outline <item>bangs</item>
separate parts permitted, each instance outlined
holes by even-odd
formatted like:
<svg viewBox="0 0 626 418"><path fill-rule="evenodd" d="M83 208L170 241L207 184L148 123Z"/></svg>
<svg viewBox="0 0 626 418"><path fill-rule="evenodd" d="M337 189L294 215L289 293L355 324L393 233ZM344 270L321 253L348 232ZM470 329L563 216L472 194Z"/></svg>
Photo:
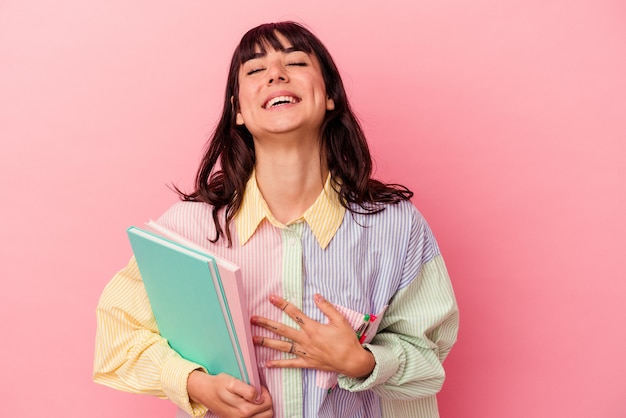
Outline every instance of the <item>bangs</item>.
<svg viewBox="0 0 626 418"><path fill-rule="evenodd" d="M288 46L282 44L277 35L279 33L291 43L290 47L310 54L313 50L311 39L312 35L306 29L295 23L291 22L275 23L265 24L251 30L245 34L240 43L238 49L240 65L249 60L258 56L259 49L262 54L266 54L268 47L281 52L285 50Z"/></svg>

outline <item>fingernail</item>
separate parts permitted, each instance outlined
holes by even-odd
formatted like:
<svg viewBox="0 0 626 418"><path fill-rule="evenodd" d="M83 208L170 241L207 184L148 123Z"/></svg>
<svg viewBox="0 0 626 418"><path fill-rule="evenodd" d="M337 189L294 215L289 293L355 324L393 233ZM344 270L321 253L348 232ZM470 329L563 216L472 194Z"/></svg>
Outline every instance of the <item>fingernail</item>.
<svg viewBox="0 0 626 418"><path fill-rule="evenodd" d="M315 294L314 296L314 300L317 302L323 302L324 300L324 298L319 294Z"/></svg>
<svg viewBox="0 0 626 418"><path fill-rule="evenodd" d="M276 303L278 301L278 297L275 295L270 295L269 299L271 303Z"/></svg>
<svg viewBox="0 0 626 418"><path fill-rule="evenodd" d="M262 341L263 341L263 337L257 336L253 336L253 341L255 345L261 345Z"/></svg>

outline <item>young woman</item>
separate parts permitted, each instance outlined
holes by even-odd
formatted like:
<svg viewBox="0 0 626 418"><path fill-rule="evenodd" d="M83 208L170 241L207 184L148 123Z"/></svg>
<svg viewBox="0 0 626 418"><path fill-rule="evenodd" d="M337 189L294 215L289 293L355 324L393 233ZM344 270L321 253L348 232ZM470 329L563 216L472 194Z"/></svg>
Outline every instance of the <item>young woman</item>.
<svg viewBox="0 0 626 418"><path fill-rule="evenodd" d="M203 368L180 357L159 334L134 258L105 288L97 310L98 321L94 381L119 389L168 398L179 406L179 416L262 417L438 417L436 395L444 380L443 362L457 337L459 311L439 248L426 222L409 201L413 194L403 186L385 184L370 178L372 163L364 135L349 105L339 73L327 49L310 31L293 22L260 25L246 33L233 54L222 114L197 175L196 188L162 215L158 222L242 267L263 391L257 394L254 388L228 375L210 375Z"/></svg>

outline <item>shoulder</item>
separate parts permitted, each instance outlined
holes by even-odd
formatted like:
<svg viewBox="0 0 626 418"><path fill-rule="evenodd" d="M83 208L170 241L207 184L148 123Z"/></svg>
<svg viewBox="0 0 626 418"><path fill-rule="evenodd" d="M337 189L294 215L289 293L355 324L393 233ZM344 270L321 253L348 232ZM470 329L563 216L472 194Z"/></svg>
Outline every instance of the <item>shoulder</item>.
<svg viewBox="0 0 626 418"><path fill-rule="evenodd" d="M180 201L175 203L169 208L158 218L156 222L161 225L189 239L195 239L197 234L206 237L208 236L213 237L215 234L215 225L213 221L213 206L202 202Z"/></svg>
<svg viewBox="0 0 626 418"><path fill-rule="evenodd" d="M427 260L439 254L439 247L431 229L422 213L409 201L402 201L394 204L385 204L382 206L383 210L377 213L368 215L358 213L354 215L354 221L361 225L372 229L378 235L390 237L397 243L402 243L408 251L416 251L423 252L423 255Z"/></svg>
<svg viewBox="0 0 626 418"><path fill-rule="evenodd" d="M367 214L362 209L356 205L352 205L352 212L356 221L362 225L374 227L379 226L386 229L396 230L406 230L414 228L422 228L427 225L425 219L415 206L409 201L401 201L397 203L381 204L375 208L379 212Z"/></svg>

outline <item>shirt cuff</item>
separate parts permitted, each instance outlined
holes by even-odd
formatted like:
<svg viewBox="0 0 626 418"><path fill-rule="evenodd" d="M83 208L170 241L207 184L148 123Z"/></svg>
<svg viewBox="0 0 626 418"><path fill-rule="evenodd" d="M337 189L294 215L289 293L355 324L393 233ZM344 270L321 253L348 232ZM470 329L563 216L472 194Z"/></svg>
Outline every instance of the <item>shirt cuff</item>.
<svg viewBox="0 0 626 418"><path fill-rule="evenodd" d="M343 375L339 375L338 380L339 387L352 392L362 391L371 389L375 386L385 382L396 373L400 363L393 351L386 347L368 344L364 344L363 347L367 348L374 356L376 364L371 374L366 378L351 378Z"/></svg>
<svg viewBox="0 0 626 418"><path fill-rule="evenodd" d="M206 371L203 367L198 365L183 358L176 356L168 360L164 365L161 376L161 383L163 390L169 399L178 406L190 415L194 417L202 417L207 413L208 409L202 405L191 401L187 389L187 382L189 374L195 370L201 370Z"/></svg>

